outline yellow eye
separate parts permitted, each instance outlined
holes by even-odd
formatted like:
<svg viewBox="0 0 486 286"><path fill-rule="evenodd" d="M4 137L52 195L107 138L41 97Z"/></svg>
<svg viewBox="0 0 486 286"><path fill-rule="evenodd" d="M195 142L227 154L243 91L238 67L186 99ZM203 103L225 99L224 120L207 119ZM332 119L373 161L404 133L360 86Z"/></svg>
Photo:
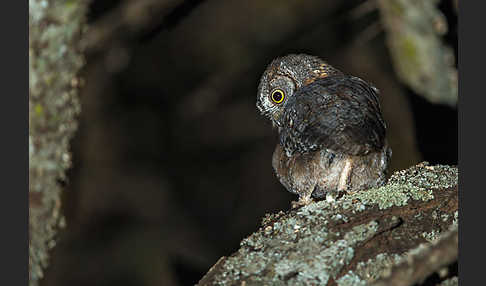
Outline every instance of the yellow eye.
<svg viewBox="0 0 486 286"><path fill-rule="evenodd" d="M283 90L279 89L277 89L272 92L271 97L272 101L278 104L282 103L285 97Z"/></svg>

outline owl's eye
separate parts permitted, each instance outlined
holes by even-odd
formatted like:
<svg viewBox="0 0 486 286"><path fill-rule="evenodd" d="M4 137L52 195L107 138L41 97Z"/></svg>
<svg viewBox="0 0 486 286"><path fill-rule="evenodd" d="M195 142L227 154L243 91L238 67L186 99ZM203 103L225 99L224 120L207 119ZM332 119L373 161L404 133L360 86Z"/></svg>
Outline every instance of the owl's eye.
<svg viewBox="0 0 486 286"><path fill-rule="evenodd" d="M271 98L273 102L278 104L282 103L285 97L283 90L279 89L277 89L273 91L271 95Z"/></svg>

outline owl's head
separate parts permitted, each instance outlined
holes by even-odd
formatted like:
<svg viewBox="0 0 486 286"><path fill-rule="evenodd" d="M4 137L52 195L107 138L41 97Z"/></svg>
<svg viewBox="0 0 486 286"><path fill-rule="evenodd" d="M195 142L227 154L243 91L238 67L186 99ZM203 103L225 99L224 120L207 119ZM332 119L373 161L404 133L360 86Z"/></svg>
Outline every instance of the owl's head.
<svg viewBox="0 0 486 286"><path fill-rule="evenodd" d="M262 76L258 89L257 98L257 107L261 113L269 118L273 122L274 126L281 126L280 121L280 117L288 101L300 87L311 83L318 78L326 77L331 74L342 73L319 58L314 56L303 54L291 54L283 57L274 59L269 65Z"/></svg>

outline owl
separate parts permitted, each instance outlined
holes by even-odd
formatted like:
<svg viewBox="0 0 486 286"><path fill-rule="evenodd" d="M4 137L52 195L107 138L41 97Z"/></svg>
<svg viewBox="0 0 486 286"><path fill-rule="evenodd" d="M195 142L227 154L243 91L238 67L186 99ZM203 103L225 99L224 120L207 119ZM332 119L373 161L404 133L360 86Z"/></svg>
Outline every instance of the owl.
<svg viewBox="0 0 486 286"><path fill-rule="evenodd" d="M351 192L378 186L385 183L387 169L392 153L386 141L386 124L382 116L378 97L379 91L371 84L357 77L345 74L317 57L304 54L291 54L272 61L263 74L258 89L256 105L261 114L269 118L278 131L279 141L272 156L272 165L278 179L287 190L299 196L299 200L292 203L293 207L309 204L314 199L325 198L332 199L346 192Z"/></svg>

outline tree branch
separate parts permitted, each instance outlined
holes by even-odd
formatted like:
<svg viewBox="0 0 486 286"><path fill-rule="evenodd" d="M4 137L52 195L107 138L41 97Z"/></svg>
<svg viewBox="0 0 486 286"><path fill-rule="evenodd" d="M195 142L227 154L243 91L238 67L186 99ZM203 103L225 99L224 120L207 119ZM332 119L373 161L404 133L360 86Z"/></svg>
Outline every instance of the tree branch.
<svg viewBox="0 0 486 286"><path fill-rule="evenodd" d="M452 229L444 234L436 241L431 244L426 245L422 245L412 251L403 262L393 267L389 276L381 279L372 285L374 286L384 286L389 285L404 286L413 285L422 282L429 275L440 270L441 268L450 264L457 260L458 256L458 232L457 225L454 225Z"/></svg>
<svg viewBox="0 0 486 286"><path fill-rule="evenodd" d="M82 30L84 26L84 16L86 9L87 1L29 0L29 7L29 282L31 286L38 285L39 281L43 276L43 270L48 264L49 251L55 244L55 235L58 227L63 226L63 219L61 213L61 187L58 182L65 180L65 172L71 165L69 142L77 128L76 115L81 111L77 96L77 88L80 83L77 74L84 61L79 44Z"/></svg>
<svg viewBox="0 0 486 286"><path fill-rule="evenodd" d="M438 1L377 0L383 25L386 31L388 47L391 55L395 70L399 79L417 93L434 103L442 103L454 106L457 102L458 92L458 78L454 54L451 48L444 43L441 37L448 31L447 21L445 17L436 6ZM437 70L443 71L437 74Z"/></svg>
<svg viewBox="0 0 486 286"><path fill-rule="evenodd" d="M366 285L375 281L390 271L390 267L402 261L407 253L423 243L430 243L457 222L458 199L457 194L457 169L449 166L429 166L426 162L405 170L395 173L385 186L346 195L331 204L325 201L316 202L299 209L265 216L260 229L241 242L239 250L230 256L221 258L200 281L198 285L238 285L242 284L289 285ZM416 276L422 278L431 272L427 271ZM436 268L434 264L429 269Z"/></svg>

